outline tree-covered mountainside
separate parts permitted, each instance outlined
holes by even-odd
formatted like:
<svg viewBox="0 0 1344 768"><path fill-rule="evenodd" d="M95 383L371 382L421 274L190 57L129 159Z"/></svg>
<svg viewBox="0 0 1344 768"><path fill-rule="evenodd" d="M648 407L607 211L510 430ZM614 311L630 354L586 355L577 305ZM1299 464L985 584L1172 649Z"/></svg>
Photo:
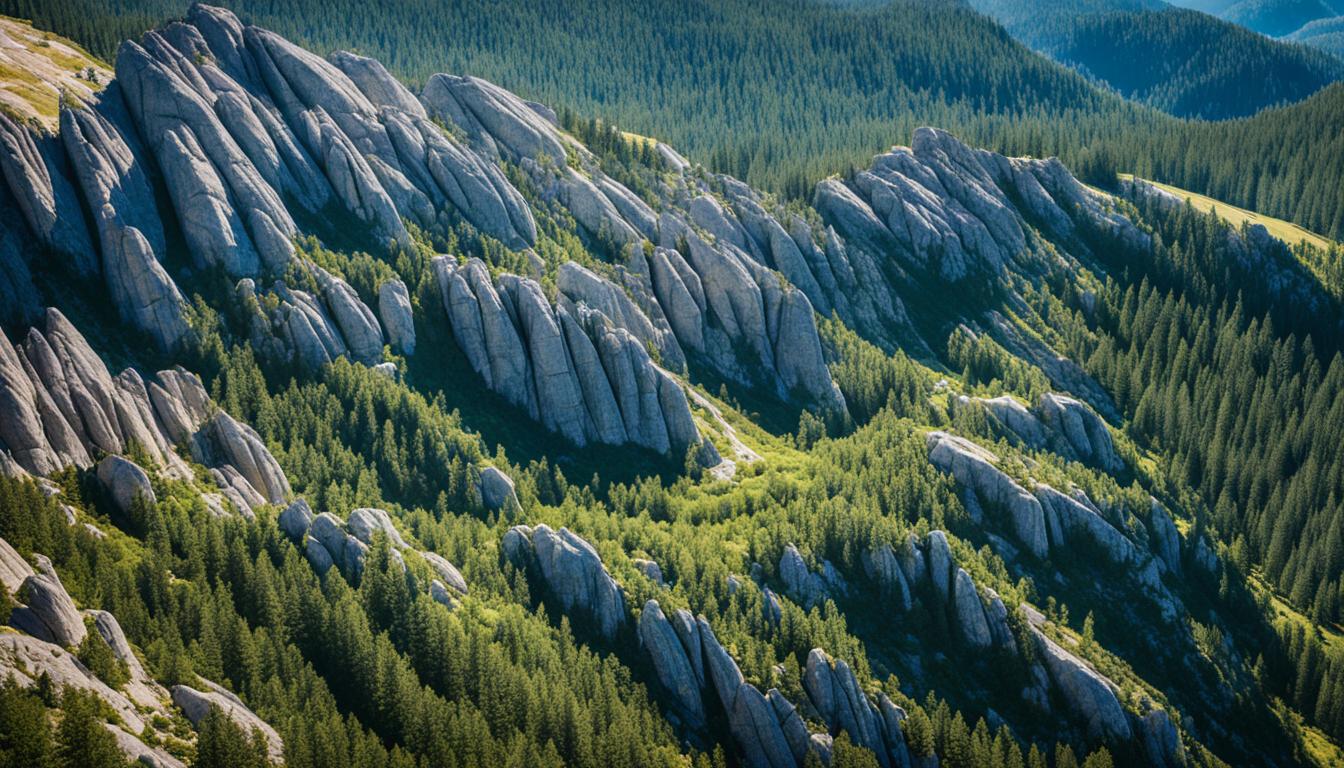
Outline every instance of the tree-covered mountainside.
<svg viewBox="0 0 1344 768"><path fill-rule="evenodd" d="M1305 25L1286 38L1313 47L1339 57L1344 57L1344 15L1328 18L1315 20Z"/></svg>
<svg viewBox="0 0 1344 768"><path fill-rule="evenodd" d="M772 194L592 115L529 100L485 79L439 72L409 86L373 58L347 51L317 53L220 8L195 4L184 17L124 40L95 99L61 101L56 131L0 112L0 766L199 766L656 766L799 768L1106 768L1114 766L1334 765L1344 757L1344 258L1329 240L1285 244L1260 225L1229 223L1087 154L1087 186L1058 158L1007 157L930 126L793 198ZM1039 58L1063 82L1083 82Z"/></svg>
<svg viewBox="0 0 1344 768"><path fill-rule="evenodd" d="M1315 20L1337 16L1344 14L1344 7L1336 0L1172 0L1172 4L1191 8L1215 15L1266 35L1277 37L1287 35Z"/></svg>
<svg viewBox="0 0 1344 768"><path fill-rule="evenodd" d="M901 0L889 3L832 4L803 0L661 3L603 0L577 15L568 2L450 2L422 0L389 8L356 2L297 4L240 0L231 4L242 16L325 52L341 47L378 57L413 84L438 71L480 75L536 100L615 123L625 130L665 140L710 167L791 197L806 198L815 180L865 162L921 125L941 125L977 144L1010 154L1057 155L1076 168L1096 161L1286 219L1328 236L1344 236L1344 204L1336 181L1344 172L1339 132L1327 129L1344 116L1344 88L1328 88L1310 99L1251 122L1222 125L1182 121L1133 105L1015 43L1002 29L959 3ZM184 3L173 0L134 0L109 5L105 0L2 0L0 12L32 19L110 58L120 40L153 23L184 14Z"/></svg>
<svg viewBox="0 0 1344 768"><path fill-rule="evenodd" d="M1267 107L1300 101L1344 76L1344 61L1321 52L1267 38L1243 27L1198 12L1130 3L1059 3L1043 8L1038 4L1019 0L996 0L975 5L1001 21L1017 38L1132 98L1175 115L1216 120L1251 115Z"/></svg>

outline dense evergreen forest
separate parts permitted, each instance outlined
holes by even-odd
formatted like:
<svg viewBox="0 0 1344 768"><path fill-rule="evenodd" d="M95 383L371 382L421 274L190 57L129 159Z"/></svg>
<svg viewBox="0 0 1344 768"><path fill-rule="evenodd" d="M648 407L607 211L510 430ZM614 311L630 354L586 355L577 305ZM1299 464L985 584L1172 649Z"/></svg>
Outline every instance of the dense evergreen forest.
<svg viewBox="0 0 1344 768"><path fill-rule="evenodd" d="M1344 14L1344 7L1336 0L1173 0L1172 4L1200 10L1223 18L1269 36L1284 36L1313 21Z"/></svg>
<svg viewBox="0 0 1344 768"><path fill-rule="evenodd" d="M542 102L613 122L628 131L660 138L717 170L793 197L807 198L817 178L866 163L871 155L905 139L915 126L932 125L953 131L973 143L1011 154L1058 155L1073 166L1100 156L1120 170L1187 188L1336 237L1344 233L1344 148L1338 126L1344 119L1344 88L1332 86L1303 102L1241 121L1211 123L1176 120L1098 89L1081 77L1027 50L990 21L957 3L910 0L853 6L789 0L644 4L623 0L595 1L578 14L569 2L499 2L423 0L386 7L356 2L277 2L242 0L226 4L247 18L323 52L339 48L376 56L414 86L438 71L475 74ZM183 15L186 3L169 0L2 0L0 10L73 38L104 58L151 23Z"/></svg>
<svg viewBox="0 0 1344 768"><path fill-rule="evenodd" d="M343 47L381 58L418 90L439 70L480 74L554 108L444 77L437 98L414 98L365 58L326 62L258 29L230 51L219 11L127 49L105 103L67 108L59 138L0 122L0 256L45 310L0 334L0 515L0 766L127 768L126 738L192 768L326 768L520 767L1083 768L1339 764L1344 755L1344 250L1283 243L1115 174L1126 168L1344 235L1344 85L1244 120L1183 120L1131 101L1038 54L960 3L738 0L709 3L416 1L403 4L238 1L241 14L323 52ZM100 56L185 8L156 0L0 0L0 9L72 35ZM122 711L107 703L145 683L227 690L283 744L217 703L198 719L174 698ZM1162 16L1133 39L1116 33L1112 55L1189 43L1196 27L1136 1L1129 17L1101 15L1088 35ZM1189 104L1159 81L1227 103L1239 97L1165 69L1131 67L1133 94ZM625 438L583 442L546 419L561 411L621 425ZM43 641L31 617L55 604L87 631L78 642ZM679 413L700 442L655 449L632 435ZM90 275L53 233L98 228ZM173 343L135 311L145 299L182 323ZM1228 55L1199 60L1223 74L1260 43L1242 35ZM1068 161L1010 161L976 144Z"/></svg>
<svg viewBox="0 0 1344 768"><path fill-rule="evenodd" d="M1017 0L996 0L975 5L1002 22L1018 39L1131 98L1177 116L1217 120L1252 115L1268 107L1299 102L1344 75L1344 62L1320 51L1273 40L1238 25L1202 13L1134 2L1051 3L1048 7Z"/></svg>

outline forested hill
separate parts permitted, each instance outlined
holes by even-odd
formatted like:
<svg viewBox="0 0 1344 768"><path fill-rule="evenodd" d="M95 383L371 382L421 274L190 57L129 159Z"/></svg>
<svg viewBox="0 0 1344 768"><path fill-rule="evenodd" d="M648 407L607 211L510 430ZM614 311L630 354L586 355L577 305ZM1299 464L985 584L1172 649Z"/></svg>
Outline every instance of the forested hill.
<svg viewBox="0 0 1344 768"><path fill-rule="evenodd" d="M1340 57L1344 57L1344 15L1309 22L1287 38L1314 47Z"/></svg>
<svg viewBox="0 0 1344 768"><path fill-rule="evenodd" d="M1319 50L1275 40L1204 13L1171 8L1162 4L1120 0L1040 4L1026 0L981 0L974 5L1003 22L1014 35L1036 49L1087 74L1124 95L1178 116L1215 119L1252 115L1267 107L1300 101L1344 76L1344 62Z"/></svg>
<svg viewBox="0 0 1344 768"><path fill-rule="evenodd" d="M1269 36L1285 36L1315 20L1329 18L1344 14L1344 4L1336 0L1172 0L1172 4L1204 11Z"/></svg>
<svg viewBox="0 0 1344 768"><path fill-rule="evenodd" d="M1324 240L1287 247L1262 226L1231 225L1141 180L1109 178L1110 192L1084 184L1058 159L998 155L931 126L789 201L689 160L674 147L519 95L483 79L440 72L412 92L375 59L343 50L319 55L220 8L194 4L186 16L125 41L86 99L58 98L54 124L0 111L0 763L38 768L265 768L531 768L1043 768L1333 766L1344 751L1344 256ZM996 33L1001 49L1093 94L1078 78ZM48 99L88 66L69 56L34 87Z"/></svg>
<svg viewBox="0 0 1344 768"><path fill-rule="evenodd" d="M806 198L817 178L856 166L924 124L946 127L981 145L1012 154L1058 155L1073 167L1126 170L1287 219L1328 236L1344 234L1344 205L1335 182L1344 172L1337 131L1301 131L1298 126L1344 121L1344 98L1332 90L1261 121L1224 127L1177 121L1090 85L1084 78L1014 42L1004 30L960 3L919 0L835 5L807 0L644 3L633 0L594 0L581 15L564 1L417 0L388 7L362 2L287 2L236 0L228 4L245 18L273 28L319 50L352 49L387 60L393 71L415 84L438 70L479 75L562 109L615 122L625 130L666 140L709 166L790 196ZM103 56L111 56L119 40L151 22L181 16L186 4L177 0L0 0L0 10L66 34Z"/></svg>

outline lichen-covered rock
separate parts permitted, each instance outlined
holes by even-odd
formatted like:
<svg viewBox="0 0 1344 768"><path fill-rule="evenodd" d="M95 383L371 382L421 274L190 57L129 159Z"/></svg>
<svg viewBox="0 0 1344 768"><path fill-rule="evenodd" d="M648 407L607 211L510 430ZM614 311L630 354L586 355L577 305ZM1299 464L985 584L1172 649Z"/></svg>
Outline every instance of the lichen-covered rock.
<svg viewBox="0 0 1344 768"><path fill-rule="evenodd" d="M386 335L395 350L407 355L414 355L416 341L414 321L408 290L403 282L397 278L384 282L379 289L379 315Z"/></svg>
<svg viewBox="0 0 1344 768"><path fill-rule="evenodd" d="M1039 501L1011 478L996 467L998 459L993 453L967 440L939 431L932 431L926 436L930 462L939 469L952 475L960 484L976 493L980 500L1006 513L1018 540L1035 556L1043 557L1049 552L1044 515Z"/></svg>

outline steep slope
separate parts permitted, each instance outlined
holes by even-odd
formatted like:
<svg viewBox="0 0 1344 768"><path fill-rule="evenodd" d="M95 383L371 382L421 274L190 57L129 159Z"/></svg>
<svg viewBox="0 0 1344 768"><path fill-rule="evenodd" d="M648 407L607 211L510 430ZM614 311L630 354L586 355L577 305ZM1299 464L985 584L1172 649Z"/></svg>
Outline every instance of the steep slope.
<svg viewBox="0 0 1344 768"><path fill-rule="evenodd" d="M7 647L37 648L16 670L45 664L119 713L94 728L130 756L165 745L168 758L204 766L234 764L252 727L251 763L356 764L905 765L1076 762L1165 765L1300 764L1343 735L1341 667L1315 633L1340 617L1340 564L1330 554L1339 520L1344 324L1335 295L1263 228L1230 228L1141 183L1107 193L1081 184L1058 159L1008 158L929 127L789 204L599 121L568 120L481 78L436 73L416 95L374 60L341 51L324 58L218 8L195 5L186 17L121 46L114 81L95 104L65 108L57 137L7 123L6 226L30 310L7 322L0 365L0 575L6 576ZM123 629L100 643L140 667L166 729L119 705L134 689L75 619L80 607L108 611ZM26 735L83 712L78 699L50 699L40 674L0 689L0 711L25 713Z"/></svg>
<svg viewBox="0 0 1344 768"><path fill-rule="evenodd" d="M1162 4L1115 3L1053 4L1045 10L1032 3L999 0L977 4L977 8L998 18L1014 35L1036 49L1099 80L1124 95L1178 116L1223 119L1254 114L1265 107L1299 101L1344 76L1344 62L1271 39L1202 13L1173 9Z"/></svg>
<svg viewBox="0 0 1344 768"><path fill-rule="evenodd" d="M1286 38L1318 49L1336 56L1344 57L1344 15L1314 20L1304 25Z"/></svg>

